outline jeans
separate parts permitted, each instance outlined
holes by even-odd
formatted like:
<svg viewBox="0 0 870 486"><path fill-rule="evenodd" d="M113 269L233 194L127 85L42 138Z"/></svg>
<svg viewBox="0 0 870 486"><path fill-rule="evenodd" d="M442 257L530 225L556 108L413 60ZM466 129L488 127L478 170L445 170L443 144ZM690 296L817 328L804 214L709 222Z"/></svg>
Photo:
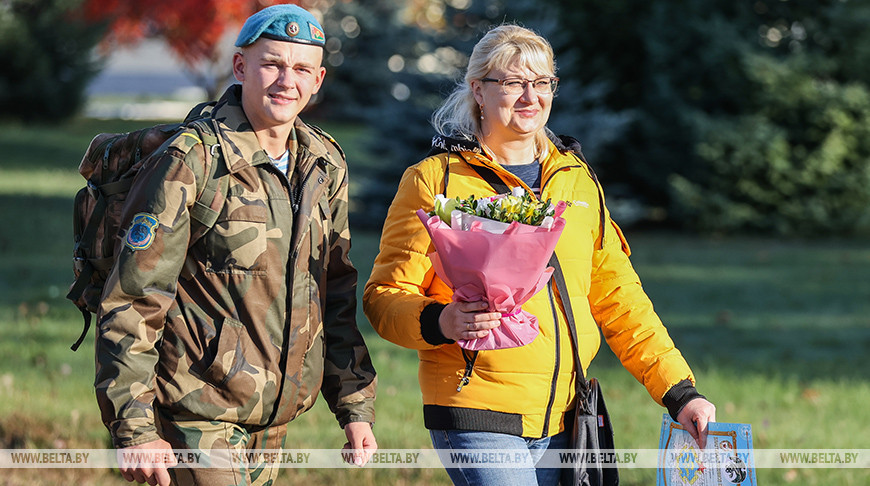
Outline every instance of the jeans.
<svg viewBox="0 0 870 486"><path fill-rule="evenodd" d="M566 431L550 437L535 439L499 433L458 430L430 430L430 435L435 449L456 451L467 450L507 450L530 453L532 462L536 464L547 449L568 449L570 444L570 434ZM452 482L458 486L472 486L483 485L506 486L510 485L525 486L558 486L562 470L558 468L549 468L545 469L532 467L523 468L507 467L482 468L478 467L462 467L454 463L444 465ZM444 456L442 451L442 464Z"/></svg>

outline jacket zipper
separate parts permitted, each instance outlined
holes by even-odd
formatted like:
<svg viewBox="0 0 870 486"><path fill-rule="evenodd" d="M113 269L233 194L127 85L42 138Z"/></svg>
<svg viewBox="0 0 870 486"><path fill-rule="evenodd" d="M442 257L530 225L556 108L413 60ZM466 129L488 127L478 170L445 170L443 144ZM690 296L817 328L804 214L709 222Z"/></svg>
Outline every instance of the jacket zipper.
<svg viewBox="0 0 870 486"><path fill-rule="evenodd" d="M291 209L293 216L291 232L291 254L288 261L287 277L285 283L287 290L287 318L292 310L292 292L294 287L293 282L295 278L295 266L293 262L298 256L299 251L296 247L293 229L296 225L296 220L302 196L302 189L317 166L313 163L308 171L295 189L290 184L290 178L284 173L284 178L290 195ZM286 381L287 365L289 358L289 347L291 326L285 322L281 356L279 362L279 368L281 372L281 378L273 409L265 426L272 426L280 408Z"/></svg>
<svg viewBox="0 0 870 486"><path fill-rule="evenodd" d="M541 437L547 437L552 409L554 404L556 392L558 377L561 365L561 336L553 291L552 279L547 285L548 295L553 313L555 336L555 363L550 393L545 415Z"/></svg>
<svg viewBox="0 0 870 486"><path fill-rule="evenodd" d="M291 209L295 217L298 213L301 202L303 189L317 166L316 160L314 162L296 187L294 193L291 198ZM308 151L303 148L303 153L304 157L299 158L306 158L310 155Z"/></svg>

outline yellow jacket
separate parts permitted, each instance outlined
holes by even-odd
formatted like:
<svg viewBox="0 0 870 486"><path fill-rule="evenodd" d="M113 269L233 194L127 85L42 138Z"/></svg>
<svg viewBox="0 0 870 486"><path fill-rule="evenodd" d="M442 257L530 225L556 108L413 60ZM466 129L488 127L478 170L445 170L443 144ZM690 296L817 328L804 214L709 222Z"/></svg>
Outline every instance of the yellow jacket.
<svg viewBox="0 0 870 486"><path fill-rule="evenodd" d="M425 425L430 429L466 429L508 433L528 437L550 436L564 430L565 417L574 407L574 369L573 346L558 295L550 285L531 298L522 308L538 317L541 334L530 344L517 348L479 352L470 384L456 391L467 364L457 344L431 337L441 307L435 303L450 303L452 291L435 275L427 254L432 251L430 238L415 213L416 209L432 210L435 195L445 192L445 170L448 170L446 197L489 196L495 192L468 164L486 165L496 172L509 187L521 186L528 190L524 183L473 146L462 146L448 139L440 144L447 152L428 157L405 171L385 222L378 255L364 293L364 309L375 330L384 338L403 347L419 350L419 379L423 396ZM575 154L551 143L542 163L541 199L566 200L570 205L563 214L567 222L556 249L565 277L577 325L580 359L586 369L600 347L599 327L607 342L624 365L659 404L670 388L684 380L695 381L691 371L654 311L629 260L630 250L621 232L603 205L603 196L590 168Z"/></svg>

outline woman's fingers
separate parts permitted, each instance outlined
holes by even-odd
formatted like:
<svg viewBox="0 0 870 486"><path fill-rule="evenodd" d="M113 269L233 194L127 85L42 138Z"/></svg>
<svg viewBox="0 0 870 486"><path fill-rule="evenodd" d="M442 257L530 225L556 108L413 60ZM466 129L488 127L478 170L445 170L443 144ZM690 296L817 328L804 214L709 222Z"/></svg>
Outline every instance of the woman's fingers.
<svg viewBox="0 0 870 486"><path fill-rule="evenodd" d="M488 335L490 330L500 325L501 312L484 312L489 305L484 301L475 301L473 302L453 302L444 308L439 319L439 324L445 337L454 340L469 340L482 338Z"/></svg>

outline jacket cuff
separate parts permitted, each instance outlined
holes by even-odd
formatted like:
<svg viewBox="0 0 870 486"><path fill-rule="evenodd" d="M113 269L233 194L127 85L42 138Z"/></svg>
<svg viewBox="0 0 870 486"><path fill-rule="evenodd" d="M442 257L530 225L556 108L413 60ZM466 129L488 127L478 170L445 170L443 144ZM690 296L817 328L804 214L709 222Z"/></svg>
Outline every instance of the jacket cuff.
<svg viewBox="0 0 870 486"><path fill-rule="evenodd" d="M421 312L420 316L421 330L421 334L424 341L431 345L452 344L454 341L445 337L440 329L439 322L439 318L441 313L447 305L435 302L427 305Z"/></svg>
<svg viewBox="0 0 870 486"><path fill-rule="evenodd" d="M113 435L112 438L113 445L116 449L120 449L144 444L161 439L161 438L156 429L152 429L154 430L140 431L133 437L122 437Z"/></svg>
<svg viewBox="0 0 870 486"><path fill-rule="evenodd" d="M107 427L111 436L114 448L122 448L144 444L156 440L160 439L153 419L148 417L134 417L136 418L117 419L107 424Z"/></svg>
<svg viewBox="0 0 870 486"><path fill-rule="evenodd" d="M343 429L348 423L357 422L367 422L373 426L375 422L374 399L367 399L363 401L349 404L347 404L336 411L335 415L340 427Z"/></svg>
<svg viewBox="0 0 870 486"><path fill-rule="evenodd" d="M685 405L697 398L707 398L698 392L690 380L684 379L669 389L662 399L662 403L667 409L672 419L677 422L677 417Z"/></svg>

